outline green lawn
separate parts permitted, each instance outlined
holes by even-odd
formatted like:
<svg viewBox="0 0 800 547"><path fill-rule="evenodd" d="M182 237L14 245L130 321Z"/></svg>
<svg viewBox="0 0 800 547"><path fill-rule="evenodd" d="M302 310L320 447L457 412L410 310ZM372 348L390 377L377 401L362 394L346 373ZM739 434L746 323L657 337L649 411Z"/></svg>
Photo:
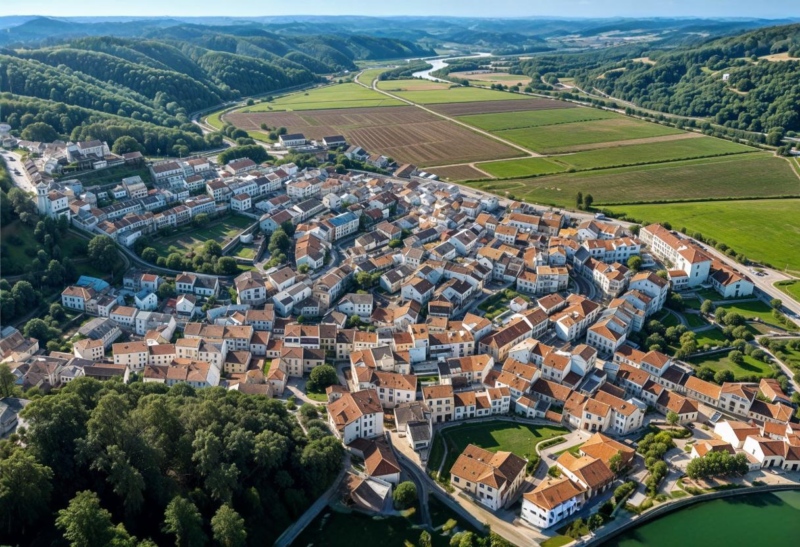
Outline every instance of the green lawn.
<svg viewBox="0 0 800 547"><path fill-rule="evenodd" d="M487 172L496 177L500 178L523 177L547 174L552 174L565 171L566 167L552 160L545 158L526 158L522 159L483 163L479 164L480 169Z"/></svg>
<svg viewBox="0 0 800 547"><path fill-rule="evenodd" d="M724 301L724 299L718 292L713 289L707 288L709 289L699 289L694 291L696 294L706 300L709 300L713 302Z"/></svg>
<svg viewBox="0 0 800 547"><path fill-rule="evenodd" d="M754 148L723 140L710 137L700 137L679 140L624 146L581 152L571 155L559 157L559 161L580 170L647 164L707 157L755 152Z"/></svg>
<svg viewBox="0 0 800 547"><path fill-rule="evenodd" d="M363 107L395 106L404 104L403 103L355 83L346 83L323 87L291 94L276 99L271 102L260 102L243 110L251 112L299 110L333 109Z"/></svg>
<svg viewBox="0 0 800 547"><path fill-rule="evenodd" d="M541 543L539 547L562 547L574 541L573 539L567 536L562 535L558 535L550 538Z"/></svg>
<svg viewBox="0 0 800 547"><path fill-rule="evenodd" d="M790 280L788 281L782 281L775 283L775 287L796 301L800 302L800 280Z"/></svg>
<svg viewBox="0 0 800 547"><path fill-rule="evenodd" d="M136 176L140 176L145 183L152 183L151 173L147 167L141 167L137 168L123 165L101 170L95 170L75 175L71 174L66 174L61 178L65 180L72 178L77 178L86 186L114 184L118 183L124 178Z"/></svg>
<svg viewBox="0 0 800 547"><path fill-rule="evenodd" d="M684 298L683 301L684 304L687 309L700 310L701 306L701 302L699 298Z"/></svg>
<svg viewBox="0 0 800 547"><path fill-rule="evenodd" d="M216 129L221 130L225 125L221 118L222 115L230 110L226 108L227 109L220 110L208 115L205 121L210 125Z"/></svg>
<svg viewBox="0 0 800 547"><path fill-rule="evenodd" d="M233 254L234 256L246 259L252 259L255 257L256 249L251 246L243 246L239 245L234 251Z"/></svg>
<svg viewBox="0 0 800 547"><path fill-rule="evenodd" d="M736 312L748 319L752 319L759 318L762 322L781 328L781 326L772 315L772 308L766 304L760 301L754 301L750 302L746 302L727 304L719 304L717 308L724 308L729 312ZM791 328L788 330L797 330Z"/></svg>
<svg viewBox="0 0 800 547"><path fill-rule="evenodd" d="M530 302L530 298L526 295L517 292L507 288L506 290L498 292L481 303L478 307L479 310L483 311L486 319L491 320L508 310L508 305L511 300L519 296L528 302ZM511 291L508 293L505 291Z"/></svg>
<svg viewBox="0 0 800 547"><path fill-rule="evenodd" d="M525 128L496 131L497 135L537 152L544 153L553 153L574 151L587 145L679 134L684 132L681 130L629 118L619 117L619 118L543 126L532 128Z"/></svg>
<svg viewBox="0 0 800 547"><path fill-rule="evenodd" d="M164 238L153 240L152 246L161 256L165 257L174 252L185 254L197 250L209 239L217 241L222 246L233 237L252 224L254 220L247 217L236 215L230 215L220 220L214 221L204 228L199 229L192 227L187 227L179 233Z"/></svg>
<svg viewBox="0 0 800 547"><path fill-rule="evenodd" d="M501 100L514 100L531 99L528 96L506 92L484 89L469 87L456 87L451 89L441 90L409 91L405 91L394 93L398 96L417 103L424 104L432 104L455 103Z"/></svg>
<svg viewBox="0 0 800 547"><path fill-rule="evenodd" d="M690 328L695 328L707 326L709 324L707 320L703 318L700 314L689 313L685 313L684 316Z"/></svg>
<svg viewBox="0 0 800 547"><path fill-rule="evenodd" d="M509 451L519 456L524 457L535 453L535 446L540 442L567 433L567 429L557 426L542 426L500 421L479 423L465 424L443 430L435 437L442 438L442 442L447 444L448 451L442 472L443 477L449 477L449 472L458 457L469 444L474 444L492 452L503 451ZM442 461L444 453L443 447L440 443L438 450L434 441L434 446L431 451L428 467L432 470L437 470Z"/></svg>
<svg viewBox="0 0 800 547"><path fill-rule="evenodd" d="M494 131L561 124L615 118L620 119L621 115L608 111L592 108L554 108L556 109L501 113L468 115L458 117L459 120L479 128L489 131Z"/></svg>
<svg viewBox="0 0 800 547"><path fill-rule="evenodd" d="M34 236L34 228L23 224L20 220L16 220L2 228L2 258L5 266L8 261L13 267L3 269L2 276L14 276L24 273L24 268L36 255L41 246ZM68 257L76 262L76 266L81 274L92 275L88 272L100 273L89 265L78 262L86 258L85 248L88 242L70 231L62 235L62 239L58 244L61 250L61 257ZM11 240L17 239L21 240L19 244L13 244ZM98 277L103 277L102 273Z"/></svg>
<svg viewBox="0 0 800 547"><path fill-rule="evenodd" d="M574 207L576 192L593 195L595 205L636 204L608 208L650 222L669 221L676 227L686 226L706 234L708 227L718 225L717 210L737 207L733 203L711 205L696 203L644 206L647 202L762 197L793 195L800 195L800 181L784 160L766 154L754 153L649 165L543 176L534 178L476 182L469 185L498 194L513 193L517 199L547 205ZM742 210L723 219L731 224L731 228L750 238L763 231L762 220L769 217L753 212L749 207L770 208L769 202L740 202ZM789 213L791 202L771 202L773 206L783 203L790 225L800 226L800 220ZM758 236L759 245L781 244L781 238L772 239ZM741 218L752 219L753 227L747 231L742 229ZM688 221L697 217L703 224L690 225ZM716 237L734 247L734 243Z"/></svg>
<svg viewBox="0 0 800 547"><path fill-rule="evenodd" d="M739 365L732 362L725 353L721 353L688 359L689 363L698 368L705 366L717 371L722 370L729 370L733 372L736 380L741 381L751 376L764 377L772 377L774 374L772 367L768 364L745 355L743 363Z"/></svg>
<svg viewBox="0 0 800 547"><path fill-rule="evenodd" d="M720 328L716 328L695 333L696 335L696 340L698 348L701 348L706 345L710 347L718 346L727 339Z"/></svg>
<svg viewBox="0 0 800 547"><path fill-rule="evenodd" d="M791 270L800 271L800 255L797 251L797 243L800 239L800 200L796 199L778 200L730 201L623 206L610 208L614 213L625 213L628 217L648 222L668 222L677 227L684 227L693 232L701 232L704 236L713 238L744 254L750 259L770 264L779 269L787 267Z"/></svg>
<svg viewBox="0 0 800 547"><path fill-rule="evenodd" d="M664 309L652 318L662 323L663 326L667 328L672 326L676 326L680 324L679 319L673 314L665 309Z"/></svg>

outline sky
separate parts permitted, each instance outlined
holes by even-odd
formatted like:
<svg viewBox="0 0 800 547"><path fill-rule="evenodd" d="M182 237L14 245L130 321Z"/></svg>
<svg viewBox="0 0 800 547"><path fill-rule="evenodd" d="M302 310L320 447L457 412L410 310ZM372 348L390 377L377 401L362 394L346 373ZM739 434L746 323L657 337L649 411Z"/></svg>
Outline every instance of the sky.
<svg viewBox="0 0 800 547"><path fill-rule="evenodd" d="M570 17L606 17L610 16L641 17L657 16L744 17L779 18L800 16L800 2L768 0L757 1L749 0L458 0L307 0L296 2L280 0L152 0L121 1L117 0L82 0L78 2L59 0L40 0L30 3L7 0L0 0L0 15L99 16L121 15L130 16L206 16L327 15L362 15L379 16L402 15L431 15L501 17L549 16Z"/></svg>

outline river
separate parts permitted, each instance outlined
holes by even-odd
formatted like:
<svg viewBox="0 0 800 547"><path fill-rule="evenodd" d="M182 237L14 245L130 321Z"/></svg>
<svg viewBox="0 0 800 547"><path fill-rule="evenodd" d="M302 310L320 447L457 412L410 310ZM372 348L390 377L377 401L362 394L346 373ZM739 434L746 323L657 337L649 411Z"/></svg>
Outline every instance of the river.
<svg viewBox="0 0 800 547"><path fill-rule="evenodd" d="M734 547L787 546L800 544L800 490L746 495L704 502L669 514L606 542L602 547L714 547L719 546Z"/></svg>
<svg viewBox="0 0 800 547"><path fill-rule="evenodd" d="M421 59L432 65L432 68L423 71L419 71L412 74L412 77L426 79L434 81L446 82L451 83L446 80L434 77L430 74L433 72L439 70L448 65L447 61L459 59L484 57L488 57L492 54L484 52L471 55L465 55L445 58L443 59Z"/></svg>

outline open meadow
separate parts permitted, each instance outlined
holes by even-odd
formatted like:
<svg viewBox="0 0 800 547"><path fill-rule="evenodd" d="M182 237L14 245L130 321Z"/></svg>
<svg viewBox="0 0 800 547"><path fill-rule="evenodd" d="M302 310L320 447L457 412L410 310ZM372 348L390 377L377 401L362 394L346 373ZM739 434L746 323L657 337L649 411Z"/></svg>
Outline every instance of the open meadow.
<svg viewBox="0 0 800 547"><path fill-rule="evenodd" d="M389 92L412 91L448 90L453 84L439 82L423 79L404 79L402 80L384 80L377 83L378 89L384 90Z"/></svg>
<svg viewBox="0 0 800 547"><path fill-rule="evenodd" d="M698 232L722 242L751 259L768 263L781 270L785 268L800 273L800 254L797 249L800 238L800 199L777 199L773 200L726 201L609 207L614 213L623 213L632 218L649 222L669 222L675 227L685 227L692 232Z"/></svg>
<svg viewBox="0 0 800 547"><path fill-rule="evenodd" d="M252 112L285 111L327 109L339 109L365 107L396 106L404 104L403 103L355 83L344 83L335 85L316 88L309 90L295 93L278 98L270 102L262 102L245 108L240 111Z"/></svg>
<svg viewBox="0 0 800 547"><path fill-rule="evenodd" d="M484 130L495 131L570 123L607 119L619 119L621 115L608 111L585 107L563 108L557 108L519 112L481 114L460 116L459 120ZM557 103L553 101L548 101L553 105L570 103Z"/></svg>
<svg viewBox="0 0 800 547"><path fill-rule="evenodd" d="M153 240L150 246L156 250L160 256L165 257L174 252L179 253L184 256L200 249L206 241L213 240L223 246L246 228L253 224L254 220L247 217L236 215L230 215L222 219L213 221L203 228L182 229L179 233L162 238Z"/></svg>

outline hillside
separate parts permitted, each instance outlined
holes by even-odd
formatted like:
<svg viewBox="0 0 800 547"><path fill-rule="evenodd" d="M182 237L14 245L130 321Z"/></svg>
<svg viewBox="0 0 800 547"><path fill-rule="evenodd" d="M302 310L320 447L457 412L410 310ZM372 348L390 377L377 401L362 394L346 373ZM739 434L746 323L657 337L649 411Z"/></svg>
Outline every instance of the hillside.
<svg viewBox="0 0 800 547"><path fill-rule="evenodd" d="M795 24L754 30L735 36L716 39L699 46L669 51L649 51L639 55L648 59L646 63L631 56L623 60L592 65L575 63L567 73L584 90L594 89L645 108L686 116L705 117L718 124L737 129L760 132L777 129L800 131L800 25Z"/></svg>

